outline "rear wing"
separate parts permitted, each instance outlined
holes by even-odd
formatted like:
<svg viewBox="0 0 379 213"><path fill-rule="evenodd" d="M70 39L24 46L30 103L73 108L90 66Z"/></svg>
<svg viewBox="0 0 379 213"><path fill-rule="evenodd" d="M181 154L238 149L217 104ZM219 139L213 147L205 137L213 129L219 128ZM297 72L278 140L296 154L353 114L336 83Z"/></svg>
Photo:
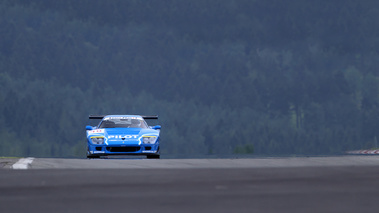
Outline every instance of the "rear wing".
<svg viewBox="0 0 379 213"><path fill-rule="evenodd" d="M102 119L107 115L89 115L89 119Z"/></svg>
<svg viewBox="0 0 379 213"><path fill-rule="evenodd" d="M158 115L141 115L142 118L147 119L158 119Z"/></svg>
<svg viewBox="0 0 379 213"><path fill-rule="evenodd" d="M158 115L139 115L144 119L158 119ZM89 119L102 119L106 116L108 115L89 115Z"/></svg>

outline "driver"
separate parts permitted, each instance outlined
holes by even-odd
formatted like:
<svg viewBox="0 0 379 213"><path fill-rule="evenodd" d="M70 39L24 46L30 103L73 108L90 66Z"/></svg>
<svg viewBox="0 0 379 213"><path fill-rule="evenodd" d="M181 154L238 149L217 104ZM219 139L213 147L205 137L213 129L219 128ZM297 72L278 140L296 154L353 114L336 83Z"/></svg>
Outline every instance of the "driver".
<svg viewBox="0 0 379 213"><path fill-rule="evenodd" d="M132 123L131 127L134 128L139 128L141 126L141 122L140 121L136 119L132 119Z"/></svg>

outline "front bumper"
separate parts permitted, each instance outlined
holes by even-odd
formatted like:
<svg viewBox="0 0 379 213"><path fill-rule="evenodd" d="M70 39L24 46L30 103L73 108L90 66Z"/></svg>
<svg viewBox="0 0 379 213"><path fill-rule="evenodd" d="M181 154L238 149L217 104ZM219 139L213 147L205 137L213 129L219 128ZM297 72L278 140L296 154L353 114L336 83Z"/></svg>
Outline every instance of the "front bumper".
<svg viewBox="0 0 379 213"><path fill-rule="evenodd" d="M87 157L88 156L96 156L117 155L155 155L159 154L159 143L153 144L130 145L95 145L88 143Z"/></svg>

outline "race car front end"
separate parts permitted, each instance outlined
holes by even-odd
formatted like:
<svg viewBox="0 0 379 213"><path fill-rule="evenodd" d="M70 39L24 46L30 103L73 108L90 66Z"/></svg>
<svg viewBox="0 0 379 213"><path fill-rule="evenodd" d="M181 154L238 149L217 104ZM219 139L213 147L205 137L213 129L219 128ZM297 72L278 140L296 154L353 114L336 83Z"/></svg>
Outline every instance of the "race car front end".
<svg viewBox="0 0 379 213"><path fill-rule="evenodd" d="M111 129L99 129L87 131L87 142L88 144L87 157L92 158L97 158L101 156L114 155L144 155L148 158L159 158L159 131L151 129L144 129L132 128L128 129L122 128L113 128Z"/></svg>
<svg viewBox="0 0 379 213"><path fill-rule="evenodd" d="M160 125L153 126L149 126L144 119L158 119L158 116L123 115L90 115L89 119L102 119L98 126L86 126L87 138L87 158L99 158L100 156L115 155L144 155L148 158L160 158L159 141L160 129Z"/></svg>

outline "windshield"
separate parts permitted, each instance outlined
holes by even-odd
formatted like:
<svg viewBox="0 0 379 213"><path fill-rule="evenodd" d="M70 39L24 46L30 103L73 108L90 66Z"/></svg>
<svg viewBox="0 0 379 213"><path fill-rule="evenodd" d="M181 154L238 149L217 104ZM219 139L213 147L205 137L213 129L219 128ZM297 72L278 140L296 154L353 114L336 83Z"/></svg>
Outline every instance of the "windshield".
<svg viewBox="0 0 379 213"><path fill-rule="evenodd" d="M99 127L100 128L148 128L147 124L146 123L143 119L129 118L112 118L108 119L104 119L101 123Z"/></svg>

